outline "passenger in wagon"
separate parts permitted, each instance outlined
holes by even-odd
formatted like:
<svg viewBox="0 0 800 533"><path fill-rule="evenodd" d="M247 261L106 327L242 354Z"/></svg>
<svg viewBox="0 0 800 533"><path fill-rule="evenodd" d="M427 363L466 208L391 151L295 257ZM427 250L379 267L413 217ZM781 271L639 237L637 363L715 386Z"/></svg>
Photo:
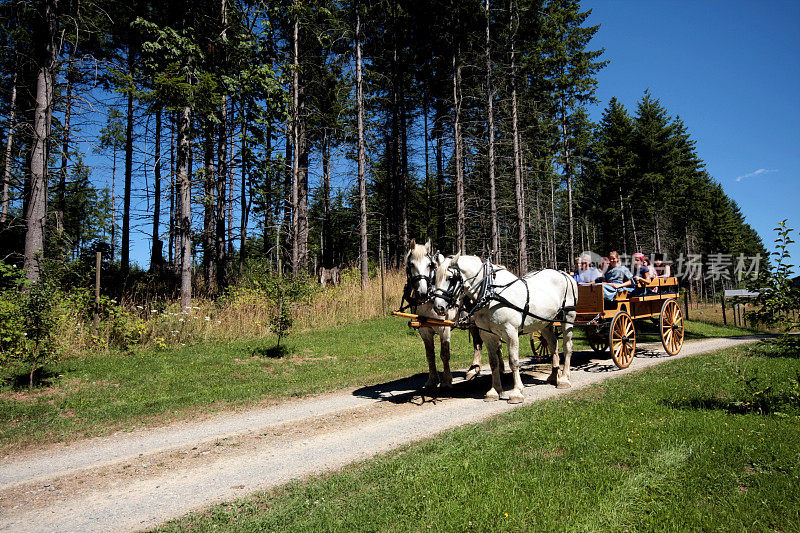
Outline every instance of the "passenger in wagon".
<svg viewBox="0 0 800 533"><path fill-rule="evenodd" d="M620 264L619 252L613 251L608 255L609 263L609 267L604 276L603 285L604 298L609 301L613 301L618 292L631 290L635 287L634 277L630 270L625 266Z"/></svg>
<svg viewBox="0 0 800 533"><path fill-rule="evenodd" d="M646 291L645 287L651 279L651 272L647 265L647 260L645 255L639 251L633 254L633 267L632 271L636 285L632 295L643 295Z"/></svg>
<svg viewBox="0 0 800 533"><path fill-rule="evenodd" d="M654 278L669 278L671 275L671 270L670 265L664 263L664 257L663 253L653 253L653 259L652 274Z"/></svg>
<svg viewBox="0 0 800 533"><path fill-rule="evenodd" d="M582 284L593 284L604 276L602 274L598 269L591 265L591 258L587 253L579 257L579 267L577 281Z"/></svg>

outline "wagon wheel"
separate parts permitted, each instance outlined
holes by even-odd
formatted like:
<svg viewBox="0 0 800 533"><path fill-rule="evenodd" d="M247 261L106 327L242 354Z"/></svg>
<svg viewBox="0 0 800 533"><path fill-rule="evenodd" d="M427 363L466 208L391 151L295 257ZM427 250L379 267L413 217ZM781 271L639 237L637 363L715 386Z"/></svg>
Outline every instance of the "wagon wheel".
<svg viewBox="0 0 800 533"><path fill-rule="evenodd" d="M595 352L600 353L605 352L608 348L608 340L602 333L599 327L587 329L587 340L590 346Z"/></svg>
<svg viewBox="0 0 800 533"><path fill-rule="evenodd" d="M609 344L613 361L618 367L623 369L628 367L632 362L635 352L636 340L635 327L633 321L630 316L626 311L619 311L614 317L611 323L609 334Z"/></svg>
<svg viewBox="0 0 800 533"><path fill-rule="evenodd" d="M534 358L542 358L549 354L549 350L547 342L543 336L538 332L532 332L530 338L532 353Z"/></svg>
<svg viewBox="0 0 800 533"><path fill-rule="evenodd" d="M675 355L681 350L684 339L684 323L681 309L676 299L668 299L663 305L661 311L659 324L663 347L668 354Z"/></svg>

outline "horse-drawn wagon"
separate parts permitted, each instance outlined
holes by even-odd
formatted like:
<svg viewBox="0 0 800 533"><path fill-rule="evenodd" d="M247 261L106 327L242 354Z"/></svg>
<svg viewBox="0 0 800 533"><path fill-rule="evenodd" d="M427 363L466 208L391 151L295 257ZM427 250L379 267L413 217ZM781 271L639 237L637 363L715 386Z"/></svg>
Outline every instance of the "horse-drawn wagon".
<svg viewBox="0 0 800 533"><path fill-rule="evenodd" d="M677 300L678 292L678 280L674 277L668 278L656 278L639 288L642 294L635 295L622 291L618 293L613 301L604 300L602 284L579 285L574 326L584 327L589 345L597 352L603 352L610 349L612 359L619 368L625 368L630 365L634 357L636 345L636 320L648 318L657 321L662 344L666 352L671 355L677 354L683 345L684 337L683 313ZM531 337L531 345L534 356L541 356L547 349L546 340L535 332Z"/></svg>

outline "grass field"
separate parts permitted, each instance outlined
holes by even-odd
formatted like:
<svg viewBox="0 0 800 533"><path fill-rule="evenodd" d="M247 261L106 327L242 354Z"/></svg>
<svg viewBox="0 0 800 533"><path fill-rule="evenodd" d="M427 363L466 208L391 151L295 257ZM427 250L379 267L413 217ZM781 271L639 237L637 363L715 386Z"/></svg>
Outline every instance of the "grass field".
<svg viewBox="0 0 800 533"><path fill-rule="evenodd" d="M480 424L468 426L333 473L301 481L172 522L159 531L491 531L800 531L800 348L794 347L760 347L732 349L673 361L560 398L525 406Z"/></svg>
<svg viewBox="0 0 800 533"><path fill-rule="evenodd" d="M12 376L0 376L0 450L9 451L20 447L104 434L143 425L160 424L173 419L188 418L202 412L254 405L345 388L380 383L426 371L424 354L419 336L406 327L406 321L394 318L381 318L338 327L294 334L287 339L288 352L282 355L275 350L275 338L214 344L205 342L174 349L86 354L67 358L46 367L39 387L30 392ZM465 331L453 334L453 369L467 368L471 361L472 348ZM693 338L749 333L743 330L690 322L686 336ZM522 358L531 356L528 342L522 342ZM658 340L657 336L643 332L642 340ZM579 338L575 349L583 349L587 346Z"/></svg>

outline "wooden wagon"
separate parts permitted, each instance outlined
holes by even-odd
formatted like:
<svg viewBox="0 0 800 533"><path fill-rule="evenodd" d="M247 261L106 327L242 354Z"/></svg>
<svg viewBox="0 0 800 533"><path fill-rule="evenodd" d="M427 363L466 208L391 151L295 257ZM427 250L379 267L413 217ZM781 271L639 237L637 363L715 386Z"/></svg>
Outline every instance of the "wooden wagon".
<svg viewBox="0 0 800 533"><path fill-rule="evenodd" d="M678 295L678 280L674 277L668 278L657 278L639 288L642 294L631 296L629 292L619 291L613 301L606 301L603 297L603 288L601 284L579 285L575 326L585 328L588 342L594 351L601 352L610 349L612 359L619 368L625 368L630 365L634 357L636 345L636 320L648 318L657 321L662 344L667 353L674 355L680 351L684 340L683 314L677 299ZM531 337L531 346L535 356L542 355L547 347L544 338L534 333Z"/></svg>
<svg viewBox="0 0 800 533"><path fill-rule="evenodd" d="M678 302L678 281L676 277L657 278L639 288L640 294L633 296L624 291L619 291L613 301L606 301L603 297L603 284L579 285L574 326L585 328L589 345L597 352L603 352L610 349L612 359L619 368L627 368L634 359L636 345L636 320L648 318L657 322L663 347L671 356L680 352L684 339L683 313ZM409 313L394 312L393 315L410 319L409 326L413 328L442 326L463 327L451 321L424 317ZM542 356L547 350L545 339L536 332L531 337L531 346L534 357ZM560 326L561 322L554 322L554 326Z"/></svg>

